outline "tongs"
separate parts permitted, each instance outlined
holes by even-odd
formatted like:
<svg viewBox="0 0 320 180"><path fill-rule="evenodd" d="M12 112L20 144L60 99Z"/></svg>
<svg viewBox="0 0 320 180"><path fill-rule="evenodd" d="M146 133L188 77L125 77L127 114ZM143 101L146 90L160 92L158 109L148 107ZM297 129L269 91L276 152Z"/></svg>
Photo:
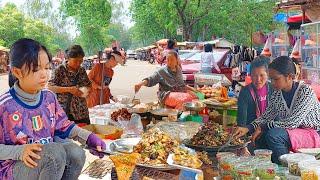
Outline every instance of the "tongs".
<svg viewBox="0 0 320 180"><path fill-rule="evenodd" d="M231 135L227 142L218 149L218 153L219 152L225 148L231 145L232 139L233 141L234 133L236 128L232 127Z"/></svg>

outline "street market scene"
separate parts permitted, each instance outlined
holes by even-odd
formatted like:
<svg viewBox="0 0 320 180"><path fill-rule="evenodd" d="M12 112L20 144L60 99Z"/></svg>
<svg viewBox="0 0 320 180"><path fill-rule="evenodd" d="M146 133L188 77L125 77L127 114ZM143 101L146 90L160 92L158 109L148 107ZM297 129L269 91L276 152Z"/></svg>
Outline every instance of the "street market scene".
<svg viewBox="0 0 320 180"><path fill-rule="evenodd" d="M94 0L0 0L0 180L168 180L320 180L320 0L252 0L248 1L230 0Z"/></svg>

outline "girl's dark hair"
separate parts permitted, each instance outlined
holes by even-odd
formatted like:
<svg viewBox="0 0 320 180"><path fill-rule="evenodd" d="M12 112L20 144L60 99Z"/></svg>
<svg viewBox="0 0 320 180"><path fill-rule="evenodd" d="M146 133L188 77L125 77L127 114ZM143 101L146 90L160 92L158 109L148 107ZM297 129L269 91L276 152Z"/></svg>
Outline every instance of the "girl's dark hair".
<svg viewBox="0 0 320 180"><path fill-rule="evenodd" d="M11 46L9 58L10 58L10 66L13 67L20 68L20 69L25 65L26 70L28 74L30 71L34 71L37 69L38 65L39 53L41 50L45 51L48 56L49 60L50 63L52 59L50 54L45 46L41 45L40 43L36 41L31 39L24 38L18 40ZM10 70L9 75L9 86L12 87L12 86L17 80L17 78L13 76L12 72Z"/></svg>
<svg viewBox="0 0 320 180"><path fill-rule="evenodd" d="M25 38L21 39L20 39L13 44L10 50L10 54L9 59L10 57L11 67L23 68L21 67L26 64L26 69L29 73L30 70L35 70L38 66L38 61L39 53L41 50L45 51L48 56L49 60L50 63L52 59L46 47L45 47L38 42L34 40Z"/></svg>
<svg viewBox="0 0 320 180"><path fill-rule="evenodd" d="M296 69L294 64L291 58L287 56L280 56L273 60L273 61L269 66L269 68L273 69L277 71L281 74L285 76L287 76L291 74L294 75L296 74Z"/></svg>
<svg viewBox="0 0 320 180"><path fill-rule="evenodd" d="M167 44L168 49L174 49L175 43L176 42L172 39L169 39L167 42L168 46Z"/></svg>
<svg viewBox="0 0 320 180"><path fill-rule="evenodd" d="M65 51L67 59L68 58L75 58L84 57L85 55L85 54L81 46L79 45L73 45L70 47Z"/></svg>
<svg viewBox="0 0 320 180"><path fill-rule="evenodd" d="M262 56L258 56L255 58L254 59L251 63L250 72L252 75L253 70L260 67L264 67L266 70L267 72L268 70L268 65L270 61L270 58L266 57L261 55Z"/></svg>
<svg viewBox="0 0 320 180"><path fill-rule="evenodd" d="M204 47L204 51L207 52L212 52L213 50L213 46L210 44L205 44Z"/></svg>

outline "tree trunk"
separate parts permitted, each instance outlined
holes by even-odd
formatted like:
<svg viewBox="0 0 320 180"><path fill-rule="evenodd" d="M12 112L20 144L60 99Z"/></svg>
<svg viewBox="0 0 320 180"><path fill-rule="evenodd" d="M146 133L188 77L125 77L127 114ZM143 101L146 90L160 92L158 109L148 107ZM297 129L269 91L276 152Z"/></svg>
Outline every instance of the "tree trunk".
<svg viewBox="0 0 320 180"><path fill-rule="evenodd" d="M184 24L183 28L184 27L183 31L184 37L184 41L191 41L192 35L192 27L190 26L185 26Z"/></svg>

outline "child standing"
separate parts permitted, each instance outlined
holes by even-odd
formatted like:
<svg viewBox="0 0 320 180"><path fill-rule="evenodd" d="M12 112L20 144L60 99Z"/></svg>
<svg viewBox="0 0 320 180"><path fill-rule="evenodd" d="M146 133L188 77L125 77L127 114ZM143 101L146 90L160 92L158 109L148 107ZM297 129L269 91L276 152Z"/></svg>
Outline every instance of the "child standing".
<svg viewBox="0 0 320 180"><path fill-rule="evenodd" d="M55 143L54 136L64 139L71 138L89 146L92 149L97 149L91 153L102 156L101 150L105 149L105 143L94 134L78 127L71 121L69 121L65 113L57 101L55 94L48 90L44 90L49 77L51 58L46 48L36 41L29 39L20 39L13 44L10 51L11 67L11 72L17 80L9 91L0 96L0 179L8 180L17 179L30 179L51 180L66 179L70 180L77 179L81 172L85 161L85 156L84 152L80 147L73 143Z"/></svg>

